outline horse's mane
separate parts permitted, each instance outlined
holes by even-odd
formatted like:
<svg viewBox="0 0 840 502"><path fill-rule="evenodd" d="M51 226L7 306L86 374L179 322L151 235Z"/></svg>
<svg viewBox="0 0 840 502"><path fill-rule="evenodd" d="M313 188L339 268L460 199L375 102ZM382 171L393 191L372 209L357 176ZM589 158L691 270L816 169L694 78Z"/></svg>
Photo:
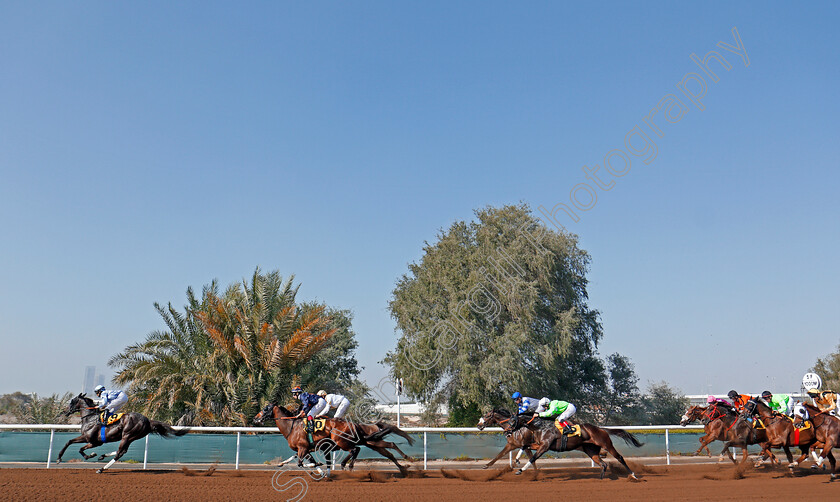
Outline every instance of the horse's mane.
<svg viewBox="0 0 840 502"><path fill-rule="evenodd" d="M494 407L493 412L499 415L501 415L507 418L511 417L513 415L507 409L495 408Z"/></svg>
<svg viewBox="0 0 840 502"><path fill-rule="evenodd" d="M819 408L810 404L805 402L801 402L800 404L810 411L814 411L818 413L820 413L821 412Z"/></svg>
<svg viewBox="0 0 840 502"><path fill-rule="evenodd" d="M283 406L278 404L275 404L276 407L280 409L281 412L288 416L292 416L294 414L293 413Z"/></svg>

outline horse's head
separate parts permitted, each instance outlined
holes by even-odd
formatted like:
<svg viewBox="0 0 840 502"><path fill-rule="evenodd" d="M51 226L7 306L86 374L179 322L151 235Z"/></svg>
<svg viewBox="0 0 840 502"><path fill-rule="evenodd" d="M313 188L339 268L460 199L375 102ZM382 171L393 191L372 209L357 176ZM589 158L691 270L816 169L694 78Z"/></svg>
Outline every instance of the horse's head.
<svg viewBox="0 0 840 502"><path fill-rule="evenodd" d="M794 421L794 425L798 425L806 421L811 417L806 407L802 403L797 403L793 409Z"/></svg>
<svg viewBox="0 0 840 502"><path fill-rule="evenodd" d="M72 398L68 406L68 410L64 412L65 416L69 416L72 414L80 411L84 408L89 408L93 407L93 401L89 398L83 393L80 393L79 395Z"/></svg>
<svg viewBox="0 0 840 502"><path fill-rule="evenodd" d="M258 425L262 425L265 419L269 418L273 418L273 412L275 407L274 403L269 402L265 406L253 419L253 423Z"/></svg>
<svg viewBox="0 0 840 502"><path fill-rule="evenodd" d="M690 423L701 418L706 408L698 405L694 405L689 408L681 418L680 425L685 426Z"/></svg>
<svg viewBox="0 0 840 502"><path fill-rule="evenodd" d="M484 414L479 420L477 427L479 430L483 430L486 426L498 425L503 426L510 421L510 414L507 410L501 409L493 409Z"/></svg>
<svg viewBox="0 0 840 502"><path fill-rule="evenodd" d="M752 417L758 414L761 414L762 407L769 409L758 398L754 398L747 401L744 406L744 412L748 417Z"/></svg>

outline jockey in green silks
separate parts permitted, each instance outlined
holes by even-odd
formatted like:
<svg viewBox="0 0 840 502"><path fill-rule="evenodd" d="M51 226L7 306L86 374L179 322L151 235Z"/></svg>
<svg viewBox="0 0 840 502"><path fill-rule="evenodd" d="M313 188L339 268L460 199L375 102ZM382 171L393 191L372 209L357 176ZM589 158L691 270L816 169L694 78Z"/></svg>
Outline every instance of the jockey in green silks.
<svg viewBox="0 0 840 502"><path fill-rule="evenodd" d="M764 391L761 396L762 398L772 410L791 417L793 400L787 394L780 394L774 395L768 391Z"/></svg>
<svg viewBox="0 0 840 502"><path fill-rule="evenodd" d="M574 404L560 400L552 400L549 404L547 410L538 414L543 418L552 418L556 417L556 420L559 425L563 426L562 433L567 434L574 432L572 425L568 420L570 418L576 413L576 408Z"/></svg>

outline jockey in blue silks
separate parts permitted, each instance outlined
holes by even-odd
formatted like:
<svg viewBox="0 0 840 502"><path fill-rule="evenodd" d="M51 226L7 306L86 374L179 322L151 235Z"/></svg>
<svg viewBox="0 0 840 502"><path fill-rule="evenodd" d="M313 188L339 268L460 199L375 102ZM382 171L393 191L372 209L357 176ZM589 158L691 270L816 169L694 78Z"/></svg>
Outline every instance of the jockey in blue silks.
<svg viewBox="0 0 840 502"><path fill-rule="evenodd" d="M314 431L314 417L318 414L325 408L326 402L323 397L317 395L304 392L300 386L297 386L292 389L293 398L300 400L301 404L301 416L305 414L306 416L306 431L311 435Z"/></svg>
<svg viewBox="0 0 840 502"><path fill-rule="evenodd" d="M540 400L532 397L523 397L520 392L513 392L512 398L518 407L517 414L521 414L529 412L535 412L539 406Z"/></svg>

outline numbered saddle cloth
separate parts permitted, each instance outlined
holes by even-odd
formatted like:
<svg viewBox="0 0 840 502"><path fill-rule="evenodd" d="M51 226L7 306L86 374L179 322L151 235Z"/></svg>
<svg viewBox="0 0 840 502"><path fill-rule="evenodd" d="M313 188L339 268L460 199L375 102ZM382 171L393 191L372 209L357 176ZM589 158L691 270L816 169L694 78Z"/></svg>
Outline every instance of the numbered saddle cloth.
<svg viewBox="0 0 840 502"><path fill-rule="evenodd" d="M324 430L326 425L326 419L315 419L314 422L314 431L317 432Z"/></svg>
<svg viewBox="0 0 840 502"><path fill-rule="evenodd" d="M118 413L109 417L106 423L105 417L107 413L103 411L99 416L99 420L101 424L108 426L112 425L121 419L124 413Z"/></svg>
<svg viewBox="0 0 840 502"><path fill-rule="evenodd" d="M574 431L566 436L572 437L579 436L581 435L581 425L580 425L575 424L570 426ZM562 432L564 427L557 421L555 421L555 427Z"/></svg>

